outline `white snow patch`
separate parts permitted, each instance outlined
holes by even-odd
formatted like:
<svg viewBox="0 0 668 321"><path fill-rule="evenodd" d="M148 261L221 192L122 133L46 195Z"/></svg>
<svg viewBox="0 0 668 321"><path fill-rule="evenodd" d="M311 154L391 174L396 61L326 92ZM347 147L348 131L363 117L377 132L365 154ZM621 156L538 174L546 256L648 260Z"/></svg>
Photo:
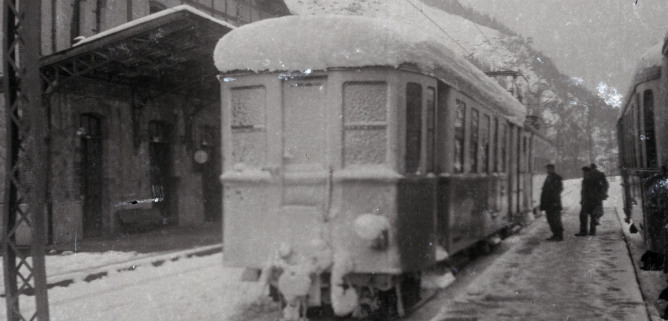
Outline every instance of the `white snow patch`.
<svg viewBox="0 0 668 321"><path fill-rule="evenodd" d="M216 19L205 13L187 5L181 5L173 7L161 11L132 21L104 31L95 35L81 40L72 46L78 46L110 35L146 22L181 11L186 11L194 14L231 29L235 29L236 27L222 20Z"/></svg>
<svg viewBox="0 0 668 321"><path fill-rule="evenodd" d="M354 229L357 234L363 239L368 240L373 240L378 238L382 236L383 231L387 231L390 227L390 221L385 217L380 215L372 214L362 214L356 218L354 224Z"/></svg>
<svg viewBox="0 0 668 321"><path fill-rule="evenodd" d="M241 27L229 33L218 42L214 54L216 67L223 73L237 70L266 71L287 71L324 70L339 67L387 66L398 67L404 64L414 64L422 71L437 77L454 86L479 96L485 102L498 107L502 113L512 121L522 124L526 113L525 107L494 81L473 65L453 52L454 45L441 39L441 32L427 29L418 29L390 19L373 19L365 17L325 15L321 16L292 16L265 20Z"/></svg>
<svg viewBox="0 0 668 321"><path fill-rule="evenodd" d="M233 268L224 268L222 264L222 252L204 257L182 258L174 262L169 260L159 266L146 265L138 266L135 270L111 273L107 276L91 282L76 282L66 287L55 287L49 290L50 319L54 321L62 320L73 321L96 320L102 321L123 320L228 320L242 312L243 307L263 299L257 297L260 292L264 296L267 292L261 289L264 285L257 282L240 282L243 269ZM22 296L20 302L22 309L29 310L34 308L34 297ZM5 309L0 308L0 320L6 319ZM102 259L106 256L112 257L108 252L95 256ZM93 256L88 256L86 260L93 260Z"/></svg>

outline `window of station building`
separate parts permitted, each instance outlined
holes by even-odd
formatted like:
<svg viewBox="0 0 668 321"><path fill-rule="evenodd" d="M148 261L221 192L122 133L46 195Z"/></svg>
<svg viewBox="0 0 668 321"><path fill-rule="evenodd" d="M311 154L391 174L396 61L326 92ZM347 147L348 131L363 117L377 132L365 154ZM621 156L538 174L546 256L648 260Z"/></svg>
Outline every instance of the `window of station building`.
<svg viewBox="0 0 668 321"><path fill-rule="evenodd" d="M414 173L418 172L420 163L422 126L422 86L417 83L408 83L406 87L406 130L405 153L405 173Z"/></svg>
<svg viewBox="0 0 668 321"><path fill-rule="evenodd" d="M266 88L263 86L255 86L251 87L242 87L232 89L230 95L231 106L232 154L232 159L233 165L240 164L257 168L266 164L266 151L267 147L266 124Z"/></svg>
<svg viewBox="0 0 668 321"><path fill-rule="evenodd" d="M167 9L167 6L157 1L149 1L149 13L151 14L159 12L164 10Z"/></svg>
<svg viewBox="0 0 668 321"><path fill-rule="evenodd" d="M456 112L454 126L455 133L454 138L454 158L453 167L455 173L462 173L464 170L464 154L465 132L465 126L466 104L460 100L456 100Z"/></svg>
<svg viewBox="0 0 668 321"><path fill-rule="evenodd" d="M504 173L506 170L507 148L507 143L508 129L507 124L503 123L502 122L499 134L501 136L499 137L500 155L499 154L500 165L499 172Z"/></svg>
<svg viewBox="0 0 668 321"><path fill-rule="evenodd" d="M478 171L478 161L479 149L478 151L479 143L478 141L479 137L479 111L474 108L471 109L470 128L470 133L469 154L470 166L468 172L474 173Z"/></svg>
<svg viewBox="0 0 668 321"><path fill-rule="evenodd" d="M483 115L482 121L480 129L481 143L480 150L481 172L484 173L488 173L489 169L490 146L491 134L490 135L491 117L488 115Z"/></svg>
<svg viewBox="0 0 668 321"><path fill-rule="evenodd" d="M387 146L387 82L346 82L343 87L343 154L344 166L370 164L382 164L386 162Z"/></svg>
<svg viewBox="0 0 668 321"><path fill-rule="evenodd" d="M657 152L655 132L654 123L654 99L652 90L646 90L643 94L644 127L645 131L644 138L647 162L647 167L652 168L657 168L658 166Z"/></svg>
<svg viewBox="0 0 668 321"><path fill-rule="evenodd" d="M427 149L426 170L429 174L429 172L434 172L435 164L435 133L436 123L435 102L436 96L435 88L431 87L428 87L426 97L427 113L426 117L427 127L426 147Z"/></svg>
<svg viewBox="0 0 668 321"><path fill-rule="evenodd" d="M83 138L98 138L98 139L102 138L101 120L94 115L88 114L81 114L80 117L80 131Z"/></svg>
<svg viewBox="0 0 668 321"><path fill-rule="evenodd" d="M150 142L159 143L166 143L170 141L171 132L170 131L171 126L165 122L153 120L148 123L149 138Z"/></svg>

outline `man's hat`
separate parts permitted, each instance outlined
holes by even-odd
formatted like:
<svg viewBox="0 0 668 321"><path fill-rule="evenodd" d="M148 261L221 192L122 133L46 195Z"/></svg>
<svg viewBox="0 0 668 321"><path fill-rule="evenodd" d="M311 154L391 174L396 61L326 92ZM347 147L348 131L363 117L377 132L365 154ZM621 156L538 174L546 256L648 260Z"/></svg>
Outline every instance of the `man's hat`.
<svg viewBox="0 0 668 321"><path fill-rule="evenodd" d="M592 163L589 167L592 169L597 169L598 168L596 164Z"/></svg>
<svg viewBox="0 0 668 321"><path fill-rule="evenodd" d="M585 167L582 167L582 170L586 172L590 171L591 169L591 168L587 166L583 166Z"/></svg>
<svg viewBox="0 0 668 321"><path fill-rule="evenodd" d="M546 168L555 168L555 165L553 164L548 164L547 163Z"/></svg>

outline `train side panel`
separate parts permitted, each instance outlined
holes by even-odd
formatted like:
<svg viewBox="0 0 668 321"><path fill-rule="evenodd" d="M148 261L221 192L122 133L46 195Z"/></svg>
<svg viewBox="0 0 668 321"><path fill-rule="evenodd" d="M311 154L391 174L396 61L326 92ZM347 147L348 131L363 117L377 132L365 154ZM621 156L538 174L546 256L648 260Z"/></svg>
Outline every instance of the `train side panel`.
<svg viewBox="0 0 668 321"><path fill-rule="evenodd" d="M665 177L660 167L666 165L666 156L665 137L667 129L665 122L656 120L666 118L666 92L660 88L665 82L665 57L662 57L664 63L660 66L647 66L638 70L618 124L618 140L620 147L620 172L622 177L624 208L625 215L632 220L650 251L661 253L665 251L666 242L665 219L665 202L666 198Z"/></svg>

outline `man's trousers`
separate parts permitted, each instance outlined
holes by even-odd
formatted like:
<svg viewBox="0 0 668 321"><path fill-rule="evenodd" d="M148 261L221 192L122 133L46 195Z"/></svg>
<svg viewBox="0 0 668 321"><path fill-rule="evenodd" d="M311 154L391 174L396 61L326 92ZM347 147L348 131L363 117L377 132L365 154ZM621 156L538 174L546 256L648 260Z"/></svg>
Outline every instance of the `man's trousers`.
<svg viewBox="0 0 668 321"><path fill-rule="evenodd" d="M547 220L551 230L554 236L561 237L563 237L563 228L561 216L561 210L547 210L546 213Z"/></svg>

